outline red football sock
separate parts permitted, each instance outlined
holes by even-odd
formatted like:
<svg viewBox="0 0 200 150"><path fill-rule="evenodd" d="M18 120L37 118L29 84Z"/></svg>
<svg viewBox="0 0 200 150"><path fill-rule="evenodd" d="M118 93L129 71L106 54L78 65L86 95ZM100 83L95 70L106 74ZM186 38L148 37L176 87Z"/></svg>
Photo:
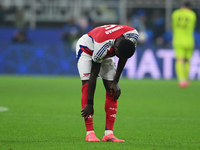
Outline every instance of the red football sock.
<svg viewBox="0 0 200 150"><path fill-rule="evenodd" d="M113 132L113 128L116 116L117 110L117 101L114 100L113 95L114 94L110 95L112 94L108 92L106 92L106 99L105 104L106 120L106 130L112 130Z"/></svg>
<svg viewBox="0 0 200 150"><path fill-rule="evenodd" d="M81 101L82 109L87 105L88 101L88 89L89 83L87 83L83 85L82 88L82 92ZM90 131L94 130L93 127L93 119L91 114L87 120L86 122L85 120L86 130L86 131Z"/></svg>

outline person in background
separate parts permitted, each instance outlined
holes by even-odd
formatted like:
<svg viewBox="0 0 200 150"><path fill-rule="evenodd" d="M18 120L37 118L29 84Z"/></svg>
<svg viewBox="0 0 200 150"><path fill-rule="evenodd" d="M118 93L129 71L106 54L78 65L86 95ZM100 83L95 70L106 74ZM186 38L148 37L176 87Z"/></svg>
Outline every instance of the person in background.
<svg viewBox="0 0 200 150"><path fill-rule="evenodd" d="M93 28L94 30L94 24L95 24L93 20L90 18L81 17L83 18L79 19L78 23L80 27L80 31L81 35L85 34L92 30Z"/></svg>
<svg viewBox="0 0 200 150"><path fill-rule="evenodd" d="M78 39L81 35L81 28L79 24L77 22L72 16L66 23L63 27L61 34L61 38L63 42L63 44L66 54L67 57L70 56L73 51L75 51L76 43Z"/></svg>
<svg viewBox="0 0 200 150"><path fill-rule="evenodd" d="M146 42L148 37L147 36L146 29L147 31L146 24L147 18L145 10L141 9L139 9L136 13L136 15L132 16L130 20L130 23L129 23L131 27L133 27L138 31L140 36L139 35L138 43L142 44L146 44L144 43Z"/></svg>
<svg viewBox="0 0 200 150"><path fill-rule="evenodd" d="M175 51L176 60L175 65L176 74L179 82L179 87L182 88L188 87L190 83L188 79L188 77L190 66L190 59L192 55L194 47L194 38L193 34L195 29L196 21L196 15L192 9L191 11L191 4L188 0L187 2L185 2L181 8L176 10L172 13L172 20L173 42L172 40L173 47Z"/></svg>
<svg viewBox="0 0 200 150"><path fill-rule="evenodd" d="M158 45L163 45L164 42L163 37L163 36L165 32L165 22L162 12L158 9L153 11L152 22L153 20L152 24L153 40L154 43Z"/></svg>
<svg viewBox="0 0 200 150"><path fill-rule="evenodd" d="M62 39L68 43L69 44L73 44L74 42L75 41L80 37L81 29L78 23L75 23L77 22L73 19L75 18L72 18L64 25L63 30L61 34Z"/></svg>
<svg viewBox="0 0 200 150"><path fill-rule="evenodd" d="M27 43L25 44L31 44L31 41L28 39L27 34L25 30L19 30L15 32L12 39L12 43L22 43L20 44L25 43L23 44Z"/></svg>
<svg viewBox="0 0 200 150"><path fill-rule="evenodd" d="M82 115L85 119L85 124L87 133L85 140L89 142L101 142L96 136L94 132L93 123L93 117L94 111L93 106L94 100L94 96L98 74L102 78L106 92L105 101L106 122L105 131L102 141L124 142L124 140L116 138L113 134L113 128L116 116L117 110L117 102L120 95L121 91L120 87L118 83L122 72L127 61L135 52L136 45L138 40L138 34L137 30L131 27L123 25L117 25L114 24L101 26L95 28L91 31L81 37L78 41L76 47L76 51L77 65L79 73L82 83L82 97L81 95ZM116 69L114 58L115 54L119 58L118 65Z"/></svg>
<svg viewBox="0 0 200 150"><path fill-rule="evenodd" d="M14 26L18 28L20 30L24 30L25 31L26 30L28 26L28 22L25 17L24 10L21 8L17 8L15 15Z"/></svg>

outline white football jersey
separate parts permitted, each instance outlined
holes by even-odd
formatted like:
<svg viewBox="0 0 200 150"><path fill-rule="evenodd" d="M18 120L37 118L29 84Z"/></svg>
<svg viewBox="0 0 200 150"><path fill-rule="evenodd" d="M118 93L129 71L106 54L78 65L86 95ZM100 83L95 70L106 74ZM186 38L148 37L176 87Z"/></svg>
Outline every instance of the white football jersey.
<svg viewBox="0 0 200 150"><path fill-rule="evenodd" d="M82 36L80 40L81 41L80 45L80 49L84 52L92 56L92 60L95 62L100 63L102 62L103 58L111 57L115 55L114 52L113 46L114 46L115 39L121 36L122 35L127 39L131 41L135 44L136 44L138 40L138 35L139 37L137 30L131 27L123 25L117 25L113 24L111 25L106 25L97 27L88 33Z"/></svg>

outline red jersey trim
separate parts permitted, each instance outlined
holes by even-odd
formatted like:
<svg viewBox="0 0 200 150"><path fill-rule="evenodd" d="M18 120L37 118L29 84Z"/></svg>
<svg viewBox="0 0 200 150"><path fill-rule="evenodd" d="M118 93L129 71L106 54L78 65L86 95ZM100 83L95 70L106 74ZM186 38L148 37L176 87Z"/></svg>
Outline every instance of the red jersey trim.
<svg viewBox="0 0 200 150"><path fill-rule="evenodd" d="M80 44L80 49L87 54L88 54L92 56L93 52L94 51L91 51L88 47L84 46L81 46Z"/></svg>

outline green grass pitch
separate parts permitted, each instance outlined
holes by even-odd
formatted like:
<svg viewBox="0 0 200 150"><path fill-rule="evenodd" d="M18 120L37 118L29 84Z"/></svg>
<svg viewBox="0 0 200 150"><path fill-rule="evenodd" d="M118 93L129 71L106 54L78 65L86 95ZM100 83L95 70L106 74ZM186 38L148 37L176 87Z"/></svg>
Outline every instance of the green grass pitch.
<svg viewBox="0 0 200 150"><path fill-rule="evenodd" d="M81 92L81 80L77 77L47 77L15 76L0 76L0 150L88 150L92 149L99 150L200 150L200 81L192 81L191 86L185 89L178 88L176 80L152 80L148 79L140 80L130 80L123 77L119 82L122 92L120 99L118 101L118 110L114 130L115 136L125 140L125 143L117 143L105 142L93 143L85 142L85 135L86 133L83 119L81 116L81 106L80 102ZM105 114L104 110L105 92L102 82L99 78L95 94L94 108L95 110L93 121L96 135L101 140L104 133L105 123ZM8 108L8 111L3 111L1 107Z"/></svg>

